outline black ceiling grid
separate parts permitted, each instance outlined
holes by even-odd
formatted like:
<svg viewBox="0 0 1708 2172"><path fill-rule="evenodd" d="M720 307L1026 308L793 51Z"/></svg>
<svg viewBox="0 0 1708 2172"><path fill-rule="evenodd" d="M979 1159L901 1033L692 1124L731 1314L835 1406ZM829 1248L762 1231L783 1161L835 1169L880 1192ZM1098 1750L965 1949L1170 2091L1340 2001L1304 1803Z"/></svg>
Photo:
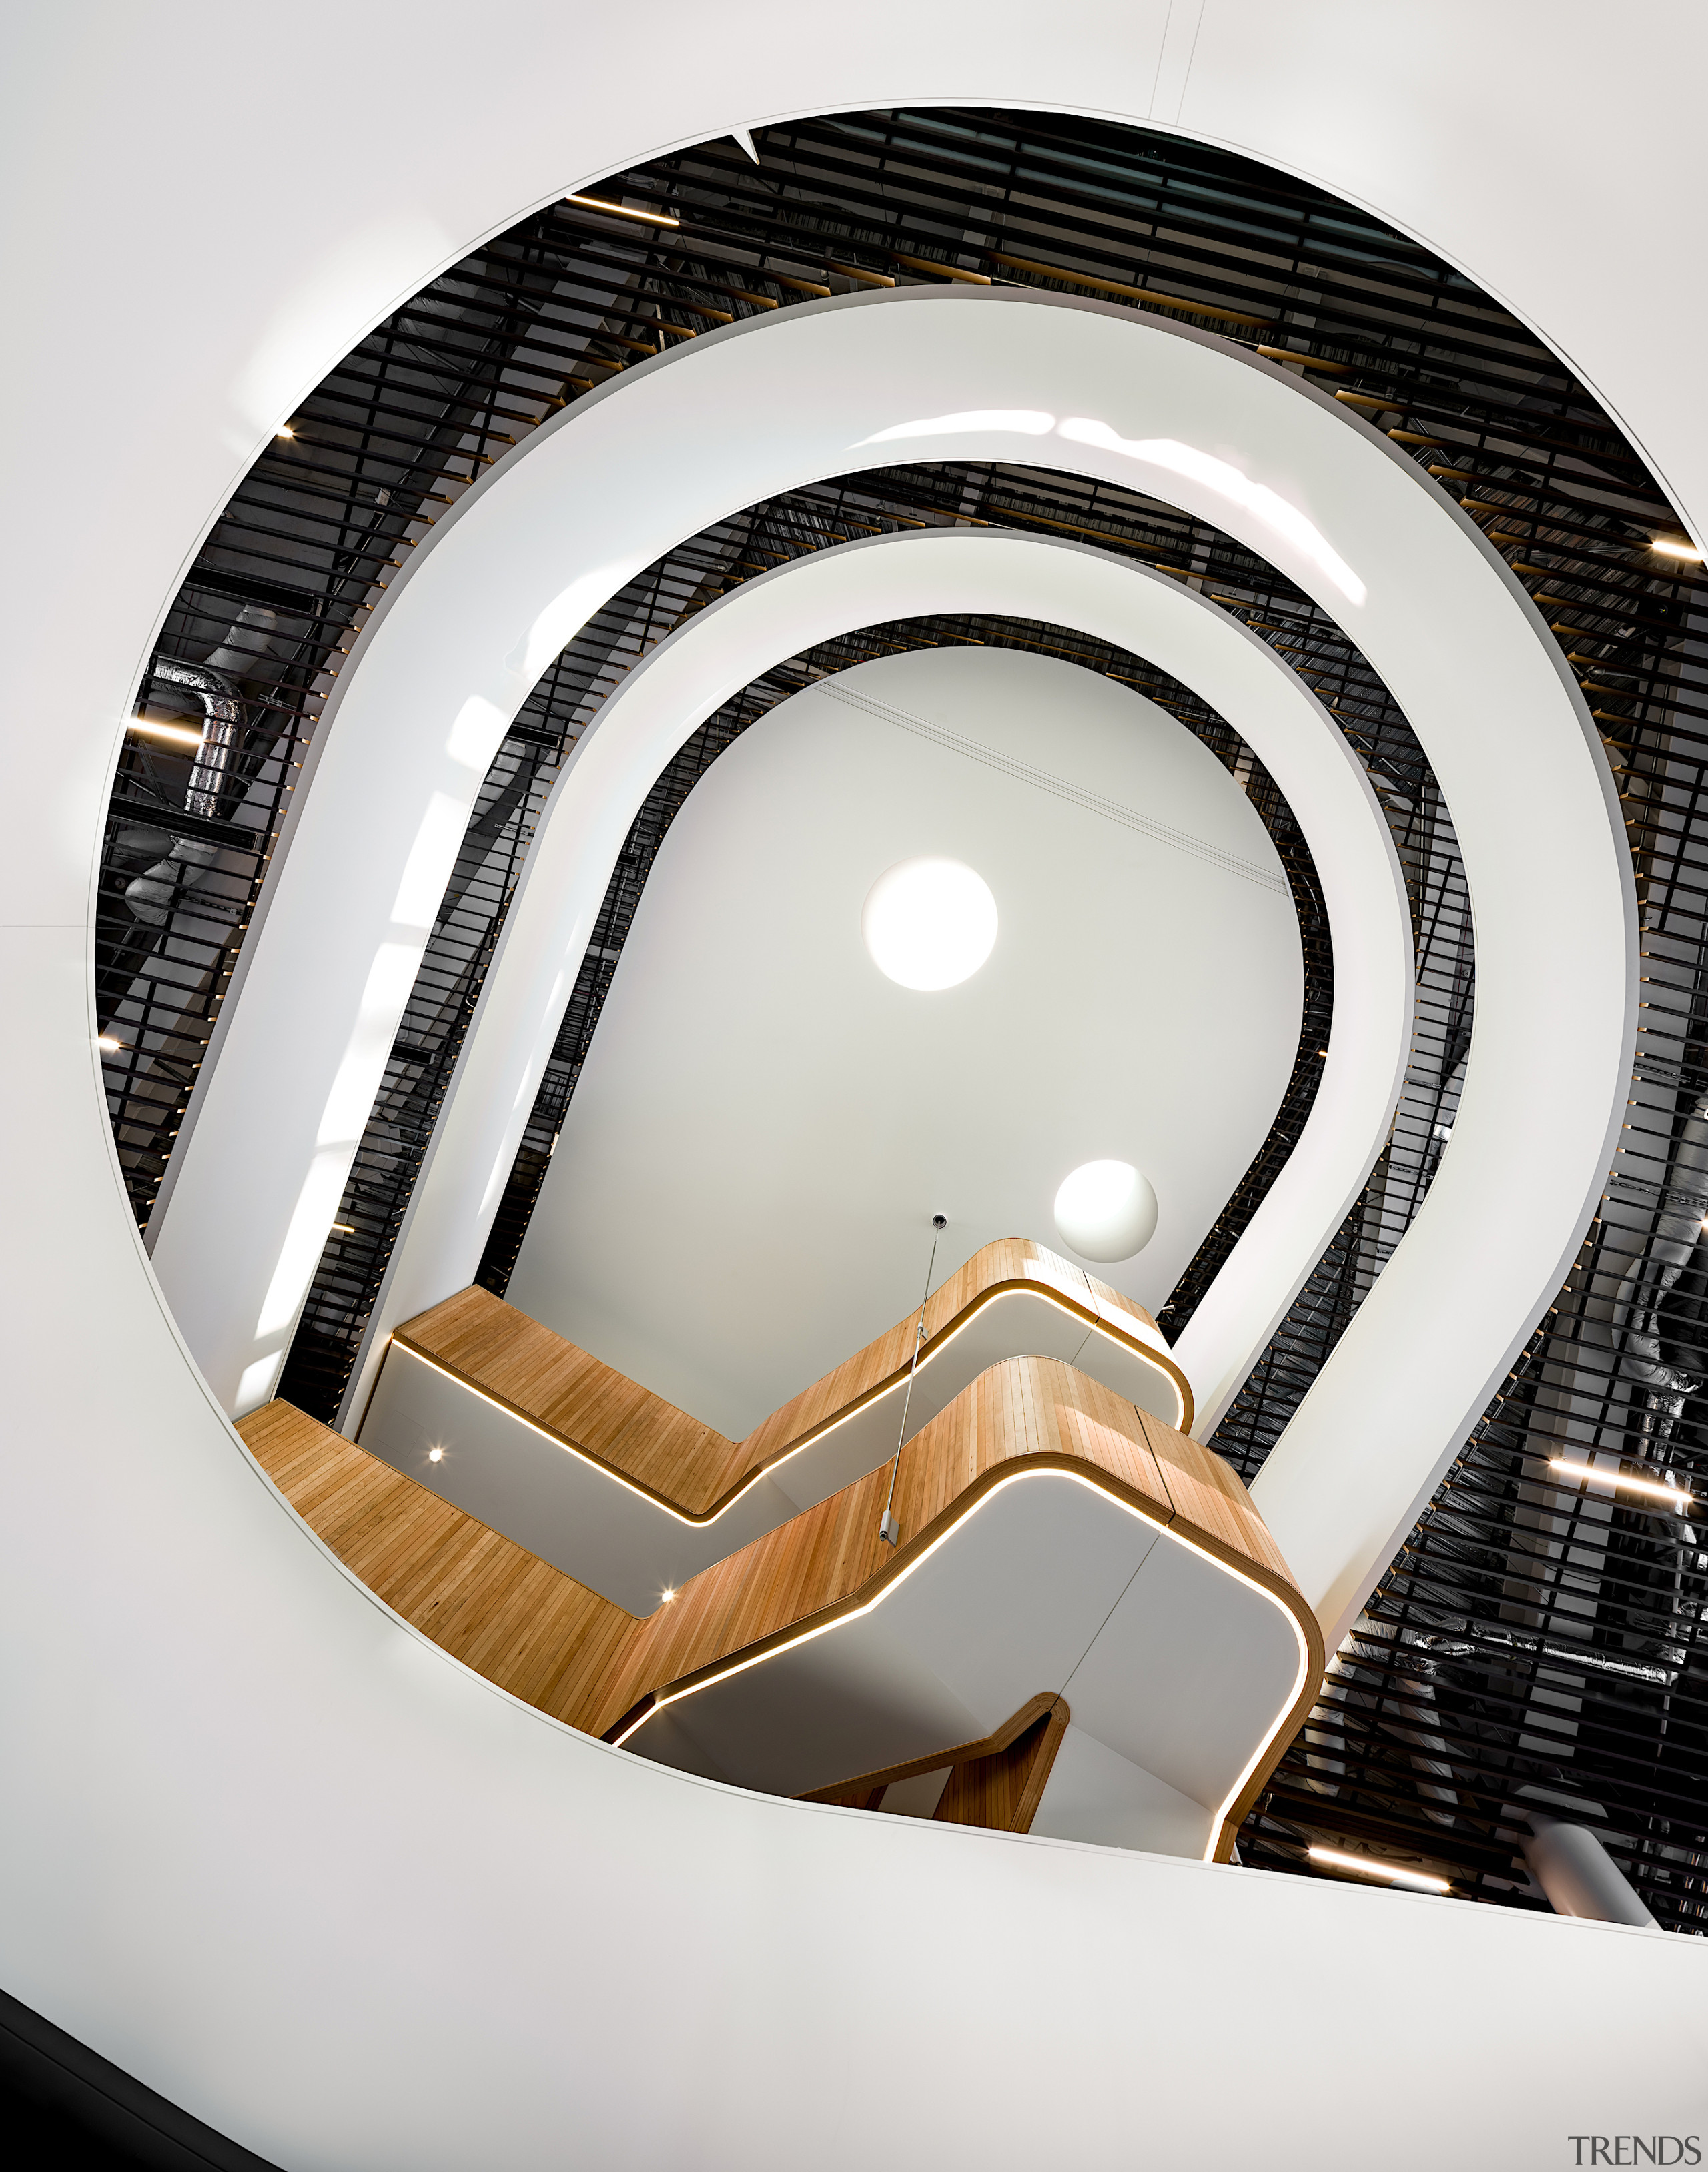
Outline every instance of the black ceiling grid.
<svg viewBox="0 0 1708 2172"><path fill-rule="evenodd" d="M1619 778L1637 863L1650 987L1630 1127L1578 1271L1377 1595L1241 1842L1247 1859L1312 1874L1307 1847L1323 1836L1446 1876L1455 1893L1541 1906L1516 1857L1527 1802L1548 1799L1600 1830L1661 1921L1677 1929L1703 1925L1708 1757L1701 1622L1708 1556L1695 1522L1584 1494L1549 1469L1559 1451L1610 1450L1634 1475L1708 1481L1708 1443L1692 1413L1701 1374L1701 1278L1689 1218L1708 1207L1696 1139L1702 1094L1705 686L1696 569L1651 547L1683 528L1633 449L1553 354L1452 269L1357 212L1220 153L1094 123L941 111L819 121L764 133L758 174L714 146L618 178L606 192L677 215L676 247L734 248L829 287L936 277L1016 280L1150 308L1269 351L1385 430L1476 519L1534 597L1576 671ZM1448 941L1427 1004L1441 1040L1437 1112L1401 1156L1402 1132L1215 1440L1253 1471L1371 1281L1450 1132L1472 996L1468 951ZM1248 616L1264 612L1263 583L1226 579Z"/></svg>
<svg viewBox="0 0 1708 2172"><path fill-rule="evenodd" d="M1472 911L1463 866L1439 789L1430 778L1409 809L1380 770L1373 773L1393 823L1404 812L1409 819L1398 837L1413 906L1417 971L1413 1046L1393 1125L1368 1183L1217 1428L1214 1444L1249 1481L1257 1472L1419 1209L1452 1135L1471 1035L1475 981ZM1172 1325L1175 1312L1165 1307L1165 1323Z"/></svg>
<svg viewBox="0 0 1708 2172"><path fill-rule="evenodd" d="M146 1224L259 891L304 752L343 653L407 549L428 531L435 515L525 427L551 411L552 363L527 343L531 331L554 340L574 314L552 296L542 250L518 236L502 289L455 270L405 304L338 364L259 459L222 514L166 620L155 663L199 671L237 710L237 745L213 794L194 792L193 752L148 734L127 734L119 766L100 867L94 976L109 1106L133 1211ZM143 686L143 712L178 727L199 723L204 697L156 674Z"/></svg>
<svg viewBox="0 0 1708 2172"><path fill-rule="evenodd" d="M1382 429L1476 519L1533 595L1577 674L1619 777L1637 865L1648 988L1628 1127L1583 1257L1534 1344L1403 1552L1241 1842L1246 1859L1309 1873L1306 1842L1327 1831L1361 1852L1436 1864L1458 1894L1535 1906L1512 1853L1526 1802L1550 1795L1602 1831L1663 1923L1701 1925L1707 1782L1701 1620L1707 1560L1695 1523L1561 1483L1548 1459L1594 1448L1638 1474L1708 1480L1700 1418L1703 1277L1691 1234L1708 1206L1699 1151L1705 1076L1705 601L1700 571L1651 546L1683 530L1634 449L1554 355L1461 275L1364 213L1236 157L1178 140L1066 117L946 110L828 118L761 132L757 169L725 143L655 161L587 192L675 226L562 205L478 250L332 374L343 393L315 417L324 438L299 513L346 554L339 579L261 508L234 541L220 524L163 643L164 655L201 661L245 601L277 610L288 641L274 687L243 680L246 719L288 729L277 761L288 771L362 604L493 447L637 360L721 321L891 281L988 280L1083 294L1215 331L1297 369ZM855 480L886 498L875 525L972 517L1097 540L1201 583L1306 675L1386 788L1418 920L1436 1074L1408 1082L1412 1115L1215 1444L1253 1470L1368 1283L1446 1140L1472 993L1447 831L1434 820L1428 777L1385 746L1392 707L1328 621L1263 565L1163 509L1069 478L942 467ZM241 865L225 943L136 927L121 893L151 860L110 856L105 956L122 987L164 987L153 1043L116 1065L113 1112L140 1212L153 1192L191 1070L253 900ZM396 535L362 542L375 487L361 465L384 449L407 487ZM133 788L159 814L186 788L159 750ZM406 337L439 406L391 390ZM605 685L639 648L627 621L612 627ZM180 940L190 954L170 973L139 973L121 938L149 961ZM186 976L206 965L207 992L185 1003Z"/></svg>

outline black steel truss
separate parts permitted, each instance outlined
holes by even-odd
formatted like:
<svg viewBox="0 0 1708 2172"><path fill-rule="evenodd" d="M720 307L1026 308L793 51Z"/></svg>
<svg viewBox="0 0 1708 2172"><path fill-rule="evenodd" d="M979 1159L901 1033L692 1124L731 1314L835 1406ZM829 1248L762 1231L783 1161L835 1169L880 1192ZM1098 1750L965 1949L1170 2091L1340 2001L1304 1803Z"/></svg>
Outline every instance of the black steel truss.
<svg viewBox="0 0 1708 2172"><path fill-rule="evenodd" d="M938 110L828 118L762 132L757 169L726 143L700 147L613 178L586 193L671 225L564 204L520 223L401 309L331 375L238 492L167 623L161 658L196 664L259 633L269 652L233 678L243 718L238 754L211 806L171 742L134 740L121 766L105 863L97 961L115 1128L138 1215L146 1218L255 901L295 766L351 635L401 555L504 444L634 361L721 322L873 282L984 279L1088 295L1219 332L1307 375L1387 433L1478 521L1533 596L1577 674L1619 782L1637 868L1648 989L1628 1125L1602 1207L1567 1286L1340 1653L1320 1705L1245 1831L1245 1859L1305 1872L1313 1836L1441 1869L1460 1894L1537 1906L1513 1854L1528 1803L1549 1795L1601 1829L1663 1923L1700 1929L1708 1902L1708 1714L1701 1619L1708 1547L1698 1522L1550 1472L1560 1452L1701 1491L1708 1478L1701 1394L1708 1264L1700 1249L1708 1104L1708 806L1707 599L1700 567L1651 547L1684 531L1640 455L1555 355L1460 274L1360 212L1237 158L1174 138L1060 116ZM1384 1161L1215 1440L1253 1473L1414 1212L1451 1126L1472 1008L1468 914L1446 814L1382 688L1336 629L1259 562L1169 510L1069 478L946 466L854 480L886 508L870 524L977 519L1101 541L1198 582L1269 638L1329 704L1378 778L1407 855L1422 970L1420 1053ZM465 1019L498 896L507 894L565 702L578 718L695 596L606 616L607 652L584 682L536 694L482 796L492 849L465 870L463 957L449 943L434 1019ZM423 1137L445 1073L399 1056L386 1080L401 1142ZM708 591L789 550L741 536L730 562L699 569ZM1178 1325L1215 1257L1193 1263L1168 1318ZM354 1303L386 1247L383 1233L343 1292Z"/></svg>

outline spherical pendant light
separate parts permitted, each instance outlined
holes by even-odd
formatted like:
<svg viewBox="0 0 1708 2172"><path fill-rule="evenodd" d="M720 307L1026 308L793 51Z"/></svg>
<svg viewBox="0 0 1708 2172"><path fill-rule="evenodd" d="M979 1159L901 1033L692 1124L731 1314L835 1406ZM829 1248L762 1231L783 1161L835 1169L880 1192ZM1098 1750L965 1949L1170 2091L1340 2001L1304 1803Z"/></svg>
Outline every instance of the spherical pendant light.
<svg viewBox="0 0 1708 2172"><path fill-rule="evenodd" d="M1156 1194L1145 1175L1132 1165L1118 1160L1098 1160L1080 1166L1064 1180L1056 1195L1053 1212L1058 1231L1069 1247L1081 1257L1104 1263L1127 1260L1143 1249L1154 1234L1159 1212Z"/></svg>
<svg viewBox="0 0 1708 2172"><path fill-rule="evenodd" d="M977 971L990 955L998 932L998 909L989 888L974 870L956 860L922 857L893 865L871 886L862 911L862 933L870 956L887 977L906 988L936 992L960 984Z"/></svg>

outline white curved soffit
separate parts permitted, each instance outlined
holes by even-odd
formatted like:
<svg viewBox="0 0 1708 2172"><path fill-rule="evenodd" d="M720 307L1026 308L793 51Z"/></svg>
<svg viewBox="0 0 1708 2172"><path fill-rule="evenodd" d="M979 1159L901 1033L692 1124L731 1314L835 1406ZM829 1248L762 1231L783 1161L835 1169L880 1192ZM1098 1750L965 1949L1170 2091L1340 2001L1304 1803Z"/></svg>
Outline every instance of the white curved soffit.
<svg viewBox="0 0 1708 2172"><path fill-rule="evenodd" d="M858 627L908 616L983 613L1055 622L1138 653L1188 685L1242 733L1285 793L1315 857L1332 927L1335 976L1334 1026L1316 1105L1301 1142L1196 1316L1189 1372L1202 1436L1214 1425L1364 1184L1387 1132L1408 1058L1412 1018L1412 933L1404 879L1385 817L1346 739L1294 672L1241 623L1180 583L1085 546L993 530L940 530L863 539L789 562L728 593L676 631L628 675L579 742L544 813L371 1325L351 1411L360 1411L390 1329L471 1283L617 858L630 825L664 766L709 713L781 659Z"/></svg>
<svg viewBox="0 0 1708 2172"><path fill-rule="evenodd" d="M1476 916L1480 1003L1472 1062L1453 1139L1424 1212L1263 1474L1263 1513L1334 1640L1560 1281L1602 1184L1624 1095L1635 1019L1634 890L1610 774L1565 662L1511 573L1466 517L1372 430L1284 372L1218 340L1112 308L1005 289L901 289L814 304L702 336L563 411L464 497L358 642L291 843L187 1142L154 1258L187 1336L227 1404L264 1395L321 1247L477 777L532 682L594 608L665 547L735 508L812 478L902 459L1025 460L1136 485L1227 530L1285 572L1341 621L1403 705L1453 809ZM525 530L536 546L525 557L504 540Z"/></svg>

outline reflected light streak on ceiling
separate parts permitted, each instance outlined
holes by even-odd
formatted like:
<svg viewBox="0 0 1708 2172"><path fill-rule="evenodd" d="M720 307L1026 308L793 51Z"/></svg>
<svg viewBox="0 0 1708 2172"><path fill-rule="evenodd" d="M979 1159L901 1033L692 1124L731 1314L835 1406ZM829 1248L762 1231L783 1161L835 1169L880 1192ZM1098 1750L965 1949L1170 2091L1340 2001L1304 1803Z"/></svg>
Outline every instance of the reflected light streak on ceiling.
<svg viewBox="0 0 1708 2172"><path fill-rule="evenodd" d="M859 446L894 442L935 435L987 431L1009 431L1032 436L1046 435L1056 427L1055 416L1038 411L972 411L902 422L857 442Z"/></svg>
<svg viewBox="0 0 1708 2172"><path fill-rule="evenodd" d="M1174 439L1125 439L1106 422L1083 417L1057 418L1041 411L967 411L900 423L859 441L854 448L949 434L1009 431L1036 438L1053 433L1066 441L1120 454L1196 483L1253 514L1316 566L1351 604L1360 607L1368 598L1366 586L1301 510L1266 485L1255 482L1233 465ZM1653 547L1684 554L1678 546L1657 542Z"/></svg>
<svg viewBox="0 0 1708 2172"><path fill-rule="evenodd" d="M1693 1507L1695 1497L1689 1492L1670 1483L1648 1480L1618 1470L1601 1469L1585 1463L1557 1457L1550 1459L1549 1470L1583 1481L1592 1481L1637 1492L1681 1511Z"/></svg>
<svg viewBox="0 0 1708 2172"><path fill-rule="evenodd" d="M1129 440L1122 438L1105 422L1070 417L1059 424L1058 434L1068 441L1117 453L1201 485L1254 515L1312 562L1353 605L1362 605L1368 589L1301 511L1266 486L1254 482L1232 465L1173 439Z"/></svg>

